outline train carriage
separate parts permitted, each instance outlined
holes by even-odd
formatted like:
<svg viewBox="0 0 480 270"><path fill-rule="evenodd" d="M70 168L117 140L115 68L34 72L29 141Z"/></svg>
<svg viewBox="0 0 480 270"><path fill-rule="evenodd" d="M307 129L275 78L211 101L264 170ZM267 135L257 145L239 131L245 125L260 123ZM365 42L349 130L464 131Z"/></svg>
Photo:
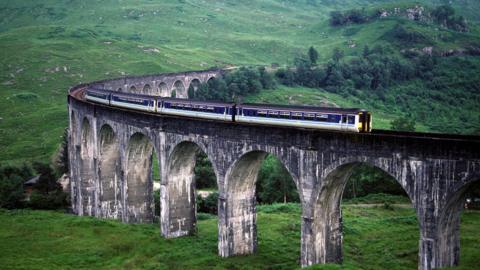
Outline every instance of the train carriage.
<svg viewBox="0 0 480 270"><path fill-rule="evenodd" d="M226 121L244 123L251 123L269 125L331 130L358 132L371 132L372 128L372 118L370 112L360 109L352 109L332 108L305 106L276 105L266 104L240 104L219 102L203 101L197 101L185 99L167 98L144 95L117 92L100 89L94 89L88 88L84 97L89 101L136 110L159 113L169 115Z"/></svg>
<svg viewBox="0 0 480 270"><path fill-rule="evenodd" d="M108 91L96 89L88 89L85 94L85 96L86 100L104 104L109 105L110 105L110 97L111 93Z"/></svg>
<svg viewBox="0 0 480 270"><path fill-rule="evenodd" d="M111 94L111 105L125 108L146 111L151 112L155 112L157 107L157 100L152 96L132 94L115 92Z"/></svg>
<svg viewBox="0 0 480 270"><path fill-rule="evenodd" d="M371 118L370 113L364 110L360 109L325 108L321 107L299 106L288 106L264 104L242 104L237 106L235 121L238 122L264 124L280 126L287 126L307 128L335 130L357 132L371 132Z"/></svg>
<svg viewBox="0 0 480 270"><path fill-rule="evenodd" d="M232 103L215 102L203 101L196 101L184 99L167 98L163 98L158 101L158 112L165 114L208 119L228 121L232 121L232 114L234 113L234 109L235 105Z"/></svg>

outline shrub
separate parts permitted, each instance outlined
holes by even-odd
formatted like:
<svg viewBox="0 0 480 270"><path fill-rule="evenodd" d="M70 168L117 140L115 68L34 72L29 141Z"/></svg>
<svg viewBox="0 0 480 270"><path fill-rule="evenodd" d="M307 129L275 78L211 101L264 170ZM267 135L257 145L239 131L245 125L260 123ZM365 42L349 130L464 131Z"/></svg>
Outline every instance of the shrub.
<svg viewBox="0 0 480 270"><path fill-rule="evenodd" d="M197 196L197 211L200 212L207 213L215 215L217 215L218 211L218 201L219 193L217 192L213 192L205 198L200 197L202 196Z"/></svg>

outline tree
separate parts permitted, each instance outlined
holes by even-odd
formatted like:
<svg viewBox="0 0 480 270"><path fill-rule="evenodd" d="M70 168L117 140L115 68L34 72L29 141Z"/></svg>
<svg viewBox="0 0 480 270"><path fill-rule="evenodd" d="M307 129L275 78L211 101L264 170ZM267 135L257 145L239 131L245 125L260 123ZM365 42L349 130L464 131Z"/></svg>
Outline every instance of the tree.
<svg viewBox="0 0 480 270"><path fill-rule="evenodd" d="M318 53L316 49L312 46L311 46L308 51L308 55L311 63L314 65L318 64L317 63L318 57Z"/></svg>
<svg viewBox="0 0 480 270"><path fill-rule="evenodd" d="M20 167L12 166L0 166L0 208L4 208L11 209L20 208L24 206L24 185L23 187L24 181L33 176L33 172L31 168L25 164Z"/></svg>
<svg viewBox="0 0 480 270"><path fill-rule="evenodd" d="M265 89L271 89L275 88L275 82L272 75L264 68L266 67L261 67L258 69L260 77L260 82L264 90Z"/></svg>
<svg viewBox="0 0 480 270"><path fill-rule="evenodd" d="M391 129L393 130L402 131L406 131L411 132L415 131L415 120L406 118L407 117L401 117L391 121Z"/></svg>
<svg viewBox="0 0 480 270"><path fill-rule="evenodd" d="M338 63L343 57L344 56L344 52L338 48L335 48L332 55L332 58L335 63Z"/></svg>
<svg viewBox="0 0 480 270"><path fill-rule="evenodd" d="M63 192L62 186L58 183L56 177L52 168L48 164L38 163L38 162L33 165L35 170L40 176L40 177L37 183L34 187L35 191L32 192L28 206L37 209L56 209L65 207L68 205L67 198L67 194Z"/></svg>
<svg viewBox="0 0 480 270"><path fill-rule="evenodd" d="M362 55L365 59L370 53L370 50L368 46L369 45L365 45L364 49L363 50Z"/></svg>
<svg viewBox="0 0 480 270"><path fill-rule="evenodd" d="M256 193L257 191L257 198L261 203L290 202L299 202L299 196L292 178L289 173L279 160L269 154L263 163L258 176Z"/></svg>
<svg viewBox="0 0 480 270"><path fill-rule="evenodd" d="M195 90L193 85L191 83L188 89L188 98L191 99L195 99Z"/></svg>
<svg viewBox="0 0 480 270"><path fill-rule="evenodd" d="M200 189L205 188L216 188L217 186L215 173L214 173L211 162L209 161L207 156L206 154L202 152L202 153L198 154L196 158L196 164L194 170L195 173L196 187Z"/></svg>

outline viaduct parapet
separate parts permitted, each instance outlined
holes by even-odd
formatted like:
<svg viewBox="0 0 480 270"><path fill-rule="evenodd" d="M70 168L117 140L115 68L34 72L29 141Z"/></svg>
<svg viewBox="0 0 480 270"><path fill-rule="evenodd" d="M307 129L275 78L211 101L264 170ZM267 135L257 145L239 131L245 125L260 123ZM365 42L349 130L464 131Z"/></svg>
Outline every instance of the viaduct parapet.
<svg viewBox="0 0 480 270"><path fill-rule="evenodd" d="M458 265L460 250L460 216L466 191L474 181L480 180L480 138L474 137L413 133L377 132L368 134L335 132L241 124L166 116L132 111L90 103L83 100L82 93L88 84L70 89L69 102L70 132L69 144L72 208L76 214L115 219L130 223L151 223L154 219L152 167L152 153L158 158L161 175L161 207L160 224L162 236L170 238L193 234L196 230L195 185L194 176L195 156L200 151L205 152L213 165L219 190L218 211L218 254L223 257L254 253L257 247L255 183L261 162L267 154L275 155L292 175L299 193L302 207L301 226L301 266L329 263L339 263L342 259L342 223L340 203L345 184L354 167L363 163L380 168L395 178L409 196L416 211L420 231L418 268L424 270ZM221 73L206 72L159 75L99 82L93 83L96 87L133 92L141 88L143 93L169 95L158 87L164 82L169 89L179 81L186 86L194 80L204 81Z"/></svg>

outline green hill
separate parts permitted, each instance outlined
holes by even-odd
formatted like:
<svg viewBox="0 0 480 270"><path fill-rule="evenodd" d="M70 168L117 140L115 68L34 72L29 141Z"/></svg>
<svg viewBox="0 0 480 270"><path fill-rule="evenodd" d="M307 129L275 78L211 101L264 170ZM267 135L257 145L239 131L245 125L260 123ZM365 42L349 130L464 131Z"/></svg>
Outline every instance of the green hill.
<svg viewBox="0 0 480 270"><path fill-rule="evenodd" d="M480 2L475 0L451 1L458 14L466 17L469 27L469 32L460 32L440 27L431 21L421 22L410 21L404 16L392 16L363 23L334 27L329 24L331 11L365 8L369 13L379 9L391 11L398 7L403 9L420 5L428 10L446 2L431 0L416 1L362 0L319 0L213 1L191 0L163 1L129 0L83 1L24 1L2 1L0 8L0 161L16 163L28 160L48 159L56 149L64 129L67 125L66 90L73 85L94 80L118 77L127 74L139 74L204 69L214 66L239 65L292 65L295 57L313 46L320 52L319 62L328 62L334 48L343 49L347 57L361 54L364 46L382 45L391 47L400 56L402 49L420 49L430 46L441 52L456 51L480 44ZM425 81L414 80L391 86L386 100L368 99L349 96L344 96L318 89L280 87L275 93L263 93L246 99L253 101L302 102L302 96L314 95L316 100L326 101L342 106L363 106L375 112L377 127L388 128L391 120L411 109L417 112L439 115L433 124L428 116L417 121L419 130L464 133L472 133L480 121L478 86L479 56L461 55L443 58L439 63L444 81L436 91L424 94ZM391 31L400 24L416 37L421 36L420 42L403 44L391 37ZM439 109L431 111L432 104Z"/></svg>

